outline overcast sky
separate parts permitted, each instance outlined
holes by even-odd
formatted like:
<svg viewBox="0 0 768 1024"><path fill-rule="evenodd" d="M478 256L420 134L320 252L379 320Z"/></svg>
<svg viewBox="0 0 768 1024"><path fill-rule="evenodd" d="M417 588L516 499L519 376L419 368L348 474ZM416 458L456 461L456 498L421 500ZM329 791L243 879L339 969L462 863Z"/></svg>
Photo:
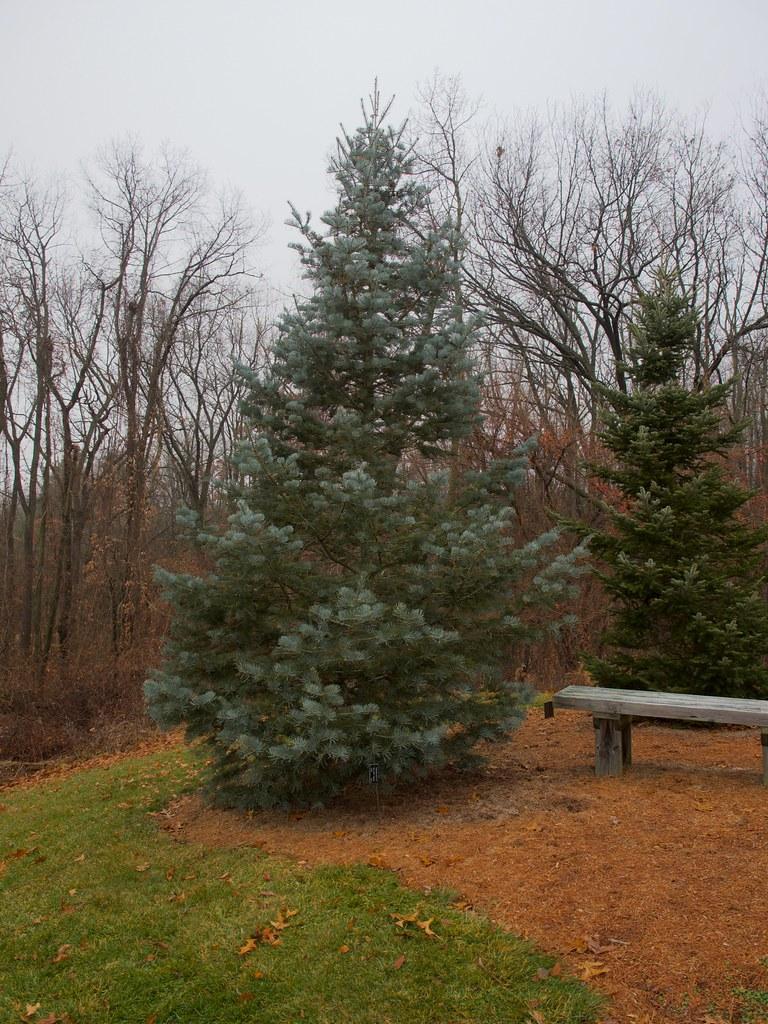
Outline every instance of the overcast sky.
<svg viewBox="0 0 768 1024"><path fill-rule="evenodd" d="M414 104L417 86L436 71L461 75L468 95L483 98L488 113L501 113L605 91L620 105L636 89L651 88L685 112L708 107L712 128L726 134L757 89L768 86L768 0L378 0L117 0L0 0L2 123L0 153L10 148L23 165L71 175L106 141L133 133L151 149L164 142L186 149L217 183L240 188L253 209L272 223L259 260L275 285L290 283L295 258L288 252L287 201L318 214L329 204L324 170L340 121L352 129L358 124L359 102L378 75L383 94L396 94L396 114L403 117Z"/></svg>

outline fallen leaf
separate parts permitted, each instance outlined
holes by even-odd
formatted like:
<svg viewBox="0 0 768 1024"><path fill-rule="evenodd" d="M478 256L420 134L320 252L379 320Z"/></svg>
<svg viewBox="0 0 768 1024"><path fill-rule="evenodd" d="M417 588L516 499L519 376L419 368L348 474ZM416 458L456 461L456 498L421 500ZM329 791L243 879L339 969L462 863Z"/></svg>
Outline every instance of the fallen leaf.
<svg viewBox="0 0 768 1024"><path fill-rule="evenodd" d="M397 970L401 969L406 961L405 955L401 955L393 962L393 969Z"/></svg>
<svg viewBox="0 0 768 1024"><path fill-rule="evenodd" d="M278 936L277 932L268 927L265 927L260 930L259 936L262 942L274 946L282 945L282 941Z"/></svg>
<svg viewBox="0 0 768 1024"><path fill-rule="evenodd" d="M449 806L441 805L436 808L438 814L444 815L449 813Z"/></svg>
<svg viewBox="0 0 768 1024"><path fill-rule="evenodd" d="M7 869L7 862L3 861L0 861L0 875L2 875Z"/></svg>
<svg viewBox="0 0 768 1024"><path fill-rule="evenodd" d="M619 946L627 944L619 940L608 938L604 943L598 935L586 936L583 941L583 946L580 952L587 952L591 953L595 956L600 956L615 951Z"/></svg>
<svg viewBox="0 0 768 1024"><path fill-rule="evenodd" d="M240 993L238 997L238 1002L242 1003L250 1001L254 999L254 994L251 992L245 991Z"/></svg>
<svg viewBox="0 0 768 1024"><path fill-rule="evenodd" d="M394 919L398 928L404 929L408 923L415 923L417 920L417 914L413 913L408 915L403 915L396 913L392 913L390 916Z"/></svg>
<svg viewBox="0 0 768 1024"><path fill-rule="evenodd" d="M72 946L69 944L65 944L60 946L56 954L51 961L53 963L58 963L70 958Z"/></svg>
<svg viewBox="0 0 768 1024"><path fill-rule="evenodd" d="M278 913L275 920L270 922L273 928L279 931L283 930L288 927L290 922L289 919L298 914L299 911L295 909L281 909Z"/></svg>
<svg viewBox="0 0 768 1024"><path fill-rule="evenodd" d="M155 1014L151 1014L146 1020L145 1024L157 1024L157 1015Z"/></svg>
<svg viewBox="0 0 768 1024"><path fill-rule="evenodd" d="M435 864L435 860L427 855L423 855L419 857L419 859L423 866L427 867L431 866Z"/></svg>
<svg viewBox="0 0 768 1024"><path fill-rule="evenodd" d="M346 954L350 952L350 948L348 945L344 944L339 947L339 952L343 954Z"/></svg>
<svg viewBox="0 0 768 1024"><path fill-rule="evenodd" d="M63 914L69 914L74 913L77 909L75 905L63 902L60 905L60 912Z"/></svg>
<svg viewBox="0 0 768 1024"><path fill-rule="evenodd" d="M367 864L372 867L379 868L386 868L389 866L384 856L380 854L373 854L368 859Z"/></svg>
<svg viewBox="0 0 768 1024"><path fill-rule="evenodd" d="M166 880L170 881L174 879L176 869L175 867L171 867L166 870L165 876Z"/></svg>
<svg viewBox="0 0 768 1024"><path fill-rule="evenodd" d="M546 1019L540 1011L535 1009L528 1009L528 1020L525 1024L547 1024Z"/></svg>
<svg viewBox="0 0 768 1024"><path fill-rule="evenodd" d="M552 968L547 968L541 967L536 970L536 979L542 981L554 977L560 977L562 973L562 968L559 963L555 963Z"/></svg>
<svg viewBox="0 0 768 1024"><path fill-rule="evenodd" d="M440 937L431 929L431 925L434 919L435 918L429 918L428 920L422 921L416 921L417 927L426 935L431 938L439 939Z"/></svg>
<svg viewBox="0 0 768 1024"><path fill-rule="evenodd" d="M582 981L588 982L609 972L608 969L601 961L588 961L579 965L580 971L580 977Z"/></svg>
<svg viewBox="0 0 768 1024"><path fill-rule="evenodd" d="M150 862L143 862L135 866L137 867L134 869L138 872L143 872L147 871L150 867Z"/></svg>
<svg viewBox="0 0 768 1024"><path fill-rule="evenodd" d="M238 953L240 956L244 956L254 951L258 946L258 942L255 938L251 937L246 940L246 942L239 948Z"/></svg>
<svg viewBox="0 0 768 1024"><path fill-rule="evenodd" d="M253 978L260 980L264 978L265 977L265 973L261 971L257 970L258 971L253 972Z"/></svg>
<svg viewBox="0 0 768 1024"><path fill-rule="evenodd" d="M695 809L700 812L710 812L715 809L715 805L706 801L696 801L694 804Z"/></svg>
<svg viewBox="0 0 768 1024"><path fill-rule="evenodd" d="M24 1013L22 1015L22 1019L29 1020L36 1015L41 1006L40 1002L33 1004L26 1004L26 1008Z"/></svg>
<svg viewBox="0 0 768 1024"><path fill-rule="evenodd" d="M333 832L334 839L335 838L342 838L348 835L348 832L344 830L338 830Z"/></svg>
<svg viewBox="0 0 768 1024"><path fill-rule="evenodd" d="M394 913L390 915L396 922L396 927L405 930L409 924L413 924L427 936L431 938L440 939L441 937L434 932L431 927L434 917L423 921L418 919L418 914L415 912L411 914L405 915Z"/></svg>
<svg viewBox="0 0 768 1024"><path fill-rule="evenodd" d="M264 872L262 878L263 876L263 881L267 882L271 881L271 876L269 872Z"/></svg>
<svg viewBox="0 0 768 1024"><path fill-rule="evenodd" d="M77 863L82 863L85 861L86 857L85 853L81 853L81 854L74 858L74 862Z"/></svg>

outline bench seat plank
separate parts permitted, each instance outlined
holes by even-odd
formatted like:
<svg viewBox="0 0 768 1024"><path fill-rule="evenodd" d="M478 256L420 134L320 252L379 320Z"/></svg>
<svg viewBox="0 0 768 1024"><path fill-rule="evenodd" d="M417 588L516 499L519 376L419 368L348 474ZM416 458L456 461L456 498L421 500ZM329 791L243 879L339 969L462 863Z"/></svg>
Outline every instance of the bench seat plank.
<svg viewBox="0 0 768 1024"><path fill-rule="evenodd" d="M659 718L751 726L768 729L768 700L728 698L691 694L663 693L570 685L553 696L554 707L588 711L599 717L603 715Z"/></svg>

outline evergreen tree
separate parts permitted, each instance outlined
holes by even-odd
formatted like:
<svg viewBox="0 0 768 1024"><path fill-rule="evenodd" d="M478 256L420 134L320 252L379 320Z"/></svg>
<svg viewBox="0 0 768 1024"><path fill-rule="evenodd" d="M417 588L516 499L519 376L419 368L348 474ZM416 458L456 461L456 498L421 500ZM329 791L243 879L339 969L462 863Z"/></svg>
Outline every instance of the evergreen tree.
<svg viewBox="0 0 768 1024"><path fill-rule="evenodd" d="M478 424L478 382L468 356L473 329L455 305L458 268L451 224L430 232L420 231L425 193L415 176L402 131L389 127L375 97L361 129L341 139L331 167L339 197L320 234L294 211L293 222L304 238L297 246L313 293L284 314L270 370L263 378L248 372L250 436L237 452L235 508L224 531L197 531L197 539L216 567L207 577L160 573L175 612L165 667L146 686L151 714L163 725L186 723L189 736L205 737L213 752L213 791L219 802L246 807L311 804L329 798L348 782L365 779L374 763L389 782L447 763L467 763L476 741L502 738L521 721L526 696L504 673L513 647L541 629L535 606L553 609L570 591L579 553L545 557L555 531L519 548L512 537L511 491L529 470L526 450L448 488L451 447Z"/></svg>
<svg viewBox="0 0 768 1024"><path fill-rule="evenodd" d="M609 515L610 528L593 536L589 546L605 566L599 574L613 602L612 621L602 640L608 650L605 657L588 657L584 662L598 684L616 687L750 697L768 697L768 672L764 661L768 647L768 608L761 594L764 582L760 572L766 531L750 529L738 515L751 495L727 477L723 457L740 438L743 428L725 426L725 404L730 384L689 388L680 381L697 329L697 316L664 275L654 291L641 297L635 327L631 394L604 389L608 410L601 438L615 460L593 468L597 476L619 492Z"/></svg>

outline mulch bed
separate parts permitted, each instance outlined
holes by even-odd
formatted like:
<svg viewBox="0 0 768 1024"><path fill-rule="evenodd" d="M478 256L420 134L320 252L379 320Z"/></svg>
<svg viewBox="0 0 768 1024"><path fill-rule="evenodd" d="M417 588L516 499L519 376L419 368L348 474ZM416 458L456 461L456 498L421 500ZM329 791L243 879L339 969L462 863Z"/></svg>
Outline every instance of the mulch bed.
<svg viewBox="0 0 768 1024"><path fill-rule="evenodd" d="M548 721L536 710L510 742L493 750L485 768L475 774L445 773L420 787L384 796L378 812L373 788L354 793L327 810L290 815L267 812L249 815L207 809L197 796L180 799L162 818L177 839L217 846L256 846L270 853L289 854L309 864L364 862L399 872L404 882L416 888L448 887L461 893L461 906L473 907L557 956L565 966L601 989L611 1001L606 1021L699 1023L738 1020L738 986L768 988L768 920L766 900L768 873L768 792L760 783L760 741L756 732L721 729L680 729L655 725L635 726L633 771L623 779L596 779L593 773L593 729L588 715L565 711Z"/></svg>

